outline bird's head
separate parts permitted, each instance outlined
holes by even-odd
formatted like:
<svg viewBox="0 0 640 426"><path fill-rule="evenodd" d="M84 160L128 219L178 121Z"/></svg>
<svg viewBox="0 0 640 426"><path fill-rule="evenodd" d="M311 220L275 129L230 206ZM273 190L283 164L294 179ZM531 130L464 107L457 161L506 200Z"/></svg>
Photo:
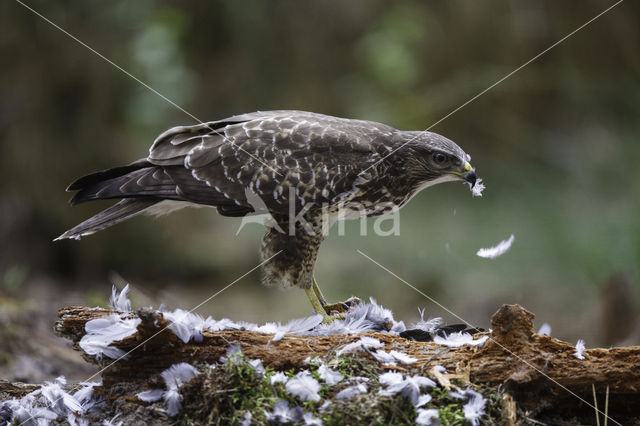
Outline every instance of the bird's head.
<svg viewBox="0 0 640 426"><path fill-rule="evenodd" d="M435 184L448 181L462 180L467 182L472 188L476 183L477 178L475 170L470 163L471 157L467 154L454 142L438 134L429 132L403 132L406 140L403 150L405 150L404 156L406 161L406 172L410 178L417 185L416 189L420 190Z"/></svg>

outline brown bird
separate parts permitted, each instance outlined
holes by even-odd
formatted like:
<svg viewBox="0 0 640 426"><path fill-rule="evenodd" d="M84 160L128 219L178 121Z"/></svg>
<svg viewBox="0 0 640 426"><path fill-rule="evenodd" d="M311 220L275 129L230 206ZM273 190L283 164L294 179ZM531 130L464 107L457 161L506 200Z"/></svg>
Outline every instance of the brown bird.
<svg viewBox="0 0 640 426"><path fill-rule="evenodd" d="M470 157L454 142L440 135L424 131L402 131L377 122L340 118L308 112L283 110L250 113L192 126L174 127L161 134L151 146L148 157L124 166L94 173L74 181L66 190L78 191L70 201L72 205L97 199L122 199L118 203L62 234L58 239L78 239L142 213L160 214L190 205L214 206L221 215L237 217L255 213L269 213L273 221L262 242L261 255L263 260L271 259L263 266L263 282L270 285L295 286L305 290L315 310L328 320L336 306L327 304L313 277L313 270L319 247L329 227L337 220L380 215L401 207L421 190L441 182L463 180L477 191L475 171L469 163Z"/></svg>

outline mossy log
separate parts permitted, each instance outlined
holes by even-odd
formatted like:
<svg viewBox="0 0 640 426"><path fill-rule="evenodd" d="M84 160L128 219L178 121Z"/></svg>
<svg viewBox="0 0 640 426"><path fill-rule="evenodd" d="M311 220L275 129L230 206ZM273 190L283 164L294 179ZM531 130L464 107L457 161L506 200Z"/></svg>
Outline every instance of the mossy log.
<svg viewBox="0 0 640 426"><path fill-rule="evenodd" d="M456 378L469 383L499 385L514 398L522 412L533 416L541 412L571 414L593 409L592 385L596 388L599 396L603 398L605 388L609 386L609 413L628 419L640 419L640 346L605 349L600 348L585 350L583 359L578 359L572 344L544 335L535 334L533 327L534 315L517 305L504 305L492 316L491 333L478 333L475 338L488 334L489 338L482 347L465 346L453 348L430 342L417 342L386 333L364 333L385 344L385 350L399 350L419 360L411 368L433 373L436 365L444 366L451 375L441 378L441 382ZM273 341L273 336L250 331L232 330L213 332L204 329L202 342L183 343L167 328L168 324L160 312L143 309L127 314L141 319L137 333L112 345L130 353L126 360L117 361L86 356L87 360L103 365L103 384L107 389L118 383L145 382L152 384L158 381L158 373L177 362L212 363L224 356L229 345L238 344L248 358L261 359L264 364L278 370L303 367L306 357L323 356L359 339L361 335L304 336L288 335L278 341ZM105 309L78 307L61 308L55 328L57 334L72 340L76 346L85 333L85 322L113 313ZM404 370L399 366L389 366L390 369Z"/></svg>

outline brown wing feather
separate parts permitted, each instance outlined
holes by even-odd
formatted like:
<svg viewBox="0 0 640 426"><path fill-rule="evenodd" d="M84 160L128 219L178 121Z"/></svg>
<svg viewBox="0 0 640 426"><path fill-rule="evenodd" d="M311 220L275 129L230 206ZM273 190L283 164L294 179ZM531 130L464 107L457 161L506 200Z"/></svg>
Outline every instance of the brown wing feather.
<svg viewBox="0 0 640 426"><path fill-rule="evenodd" d="M348 120L317 114L295 111L272 111L263 113L252 113L202 125L172 129L159 137L151 148L148 162L160 165L184 165L191 173L193 179L206 184L208 188L198 186L196 192L187 188L188 177L176 183L185 197L196 202L203 202L211 197L216 199L220 195L240 209L252 209L246 197L247 190L257 194L272 212L287 213L289 196L294 195L297 209L309 203L334 202L353 189L360 173L380 158L379 146L389 144L395 129L381 124L356 120Z"/></svg>

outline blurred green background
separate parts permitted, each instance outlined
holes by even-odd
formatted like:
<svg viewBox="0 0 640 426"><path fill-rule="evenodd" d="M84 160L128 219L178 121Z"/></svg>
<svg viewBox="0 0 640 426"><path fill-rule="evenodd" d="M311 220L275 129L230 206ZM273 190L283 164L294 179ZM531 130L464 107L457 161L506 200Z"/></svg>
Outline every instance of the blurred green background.
<svg viewBox="0 0 640 426"><path fill-rule="evenodd" d="M502 303L519 303L536 314L536 326L550 322L554 336L569 340L584 338L588 347L625 339L636 322L638 266L640 262L639 172L640 146L640 11L637 3L625 2L432 129L456 141L468 154L487 186L483 198L472 198L467 188L459 184L438 185L422 193L401 211L401 236L377 237L368 223L369 235L361 236L359 222L348 223L345 237L332 234L322 246L315 275L330 300L372 296L408 323L418 319L417 307L426 307L427 316L442 316L450 323L458 320L356 252L363 251L464 319L488 328L490 316ZM297 109L383 122L404 130L426 128L606 8L614 2L496 1L193 1L88 1L28 1L29 5L203 121L256 110ZM187 115L14 1L0 4L1 98L0 278L5 317L28 306L47 315L47 331L58 307L74 304L105 304L114 271L133 285L133 304L189 308L218 291L259 263L258 248L264 229L252 224L235 236L240 220L221 217L210 209L187 209L159 219L139 217L81 241L52 242L53 238L111 203L88 203L71 209L64 189L75 177L144 157L154 138L168 127L196 123ZM309 315L310 307L302 291L263 288L255 271L198 309L203 314L259 322ZM496 260L479 259L474 253L512 235L516 237L511 251Z"/></svg>

